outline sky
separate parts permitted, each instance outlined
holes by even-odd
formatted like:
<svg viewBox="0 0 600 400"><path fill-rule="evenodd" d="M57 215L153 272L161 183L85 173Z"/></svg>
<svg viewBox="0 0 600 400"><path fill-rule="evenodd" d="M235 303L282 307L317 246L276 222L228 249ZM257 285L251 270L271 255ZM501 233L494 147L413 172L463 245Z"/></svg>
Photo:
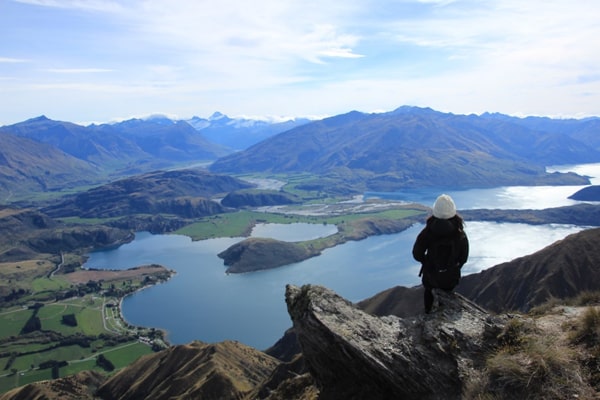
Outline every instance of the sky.
<svg viewBox="0 0 600 400"><path fill-rule="evenodd" d="M600 115L600 1L594 0L137 0L0 0L0 125L8 125L41 115L52 119L86 124L116 121L160 113L179 120L199 116L205 118L218 111L233 117L325 117L353 111L384 112L408 105L461 114L496 112L519 116L534 115L577 118Z"/></svg>

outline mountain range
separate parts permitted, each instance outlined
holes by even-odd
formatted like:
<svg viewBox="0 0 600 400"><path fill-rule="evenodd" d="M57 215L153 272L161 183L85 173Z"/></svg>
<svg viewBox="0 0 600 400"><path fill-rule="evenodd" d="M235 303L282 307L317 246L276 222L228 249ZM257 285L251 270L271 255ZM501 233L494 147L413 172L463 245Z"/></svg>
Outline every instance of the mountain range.
<svg viewBox="0 0 600 400"><path fill-rule="evenodd" d="M146 119L133 119L117 123L83 126L68 122L55 121L42 116L12 125L0 127L0 198L8 202L30 192L46 192L107 182L121 177L184 165L203 164L215 172L239 174L256 173L313 174L303 184L312 189L332 192L393 191L403 188L431 186L461 188L513 185L565 184L580 185L589 183L588 179L572 174L547 173L545 167L549 165L600 162L600 118L560 120L534 117L518 118L500 114L460 115L439 112L428 108L401 107L391 112L367 114L355 111L317 121L291 120L282 123L245 119L233 119L217 112L207 120L197 117L184 121L158 116Z"/></svg>
<svg viewBox="0 0 600 400"><path fill-rule="evenodd" d="M335 177L345 181L354 180L368 190L396 190L407 187L483 187L509 185L564 184L584 184L578 177L547 173L545 167L549 165L582 163L600 161L600 136L592 134L600 129L600 119L579 120L523 119L496 114L474 115L457 115L439 112L426 108L402 107L389 113L368 114L355 111L303 125L267 139L245 150L221 158L210 166L211 171L233 173L263 172L278 173L311 173L321 176Z"/></svg>
<svg viewBox="0 0 600 400"><path fill-rule="evenodd" d="M212 142L237 151L245 149L267 138L276 134L310 122L308 118L299 118L289 119L282 121L258 119L240 118L231 118L226 115L219 112L216 112L207 119L201 118L196 116L186 121L192 126L203 134L203 136Z"/></svg>
<svg viewBox="0 0 600 400"><path fill-rule="evenodd" d="M155 116L145 119L132 119L116 123L84 126L68 122L51 120L44 116L37 117L12 125L0 127L0 197L8 201L27 193L54 191L66 188L108 182L117 178L194 163L207 163L232 152L244 143L250 144L303 122L302 120L286 123L233 119L221 114L215 114L209 121L195 117L188 121L174 120L161 116Z"/></svg>

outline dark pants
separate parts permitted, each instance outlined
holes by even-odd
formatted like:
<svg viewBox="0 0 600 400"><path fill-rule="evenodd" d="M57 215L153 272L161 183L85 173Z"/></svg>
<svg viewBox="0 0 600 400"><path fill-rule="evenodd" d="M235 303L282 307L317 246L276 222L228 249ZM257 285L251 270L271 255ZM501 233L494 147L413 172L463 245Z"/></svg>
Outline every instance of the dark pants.
<svg viewBox="0 0 600 400"><path fill-rule="evenodd" d="M433 305L434 299L433 293L432 291L432 287L425 285L424 296L424 300L425 312L428 313L431 311Z"/></svg>
<svg viewBox="0 0 600 400"><path fill-rule="evenodd" d="M438 270L436 273L432 274L425 271L422 276L422 283L425 289L424 294L424 304L426 313L430 312L432 308L434 300L434 296L432 290L435 288L443 290L447 292L452 292L459 282L460 278L460 268L447 268L449 269Z"/></svg>
<svg viewBox="0 0 600 400"><path fill-rule="evenodd" d="M425 313L430 313L433 306L434 300L433 290L434 288L428 285L424 285L425 290L424 291L424 299ZM439 290L444 290L445 292L450 293L453 291L453 287L452 289L440 288L435 288Z"/></svg>

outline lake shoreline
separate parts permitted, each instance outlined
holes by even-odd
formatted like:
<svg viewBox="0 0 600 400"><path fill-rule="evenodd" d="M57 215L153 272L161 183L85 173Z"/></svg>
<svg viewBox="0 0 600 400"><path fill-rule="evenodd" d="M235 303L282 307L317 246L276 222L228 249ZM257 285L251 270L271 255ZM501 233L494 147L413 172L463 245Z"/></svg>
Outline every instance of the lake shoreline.
<svg viewBox="0 0 600 400"><path fill-rule="evenodd" d="M413 259L410 250L416 236L429 215L430 208L421 204L432 204L439 190L404 193L411 201L366 200L359 198L333 208L340 212L364 210L371 213L380 207L390 208L418 204L422 211L414 224L400 233L373 235L326 249L319 256L278 268L242 274L226 274L222 259L217 258L218 253L244 239L240 237L209 238L197 241L190 240L190 235L137 235L136 240L115 251L96 253L88 265L132 266L149 260L169 266L178 271L180 278L127 298L123 305L128 320L139 326L161 326L168 334L170 343L184 344L197 339L210 344L225 340L236 340L258 349L266 349L279 339L290 323L282 296L286 284L319 284L330 288L351 301L360 301L395 285L411 287L419 284L418 274L419 266ZM573 188L536 187L532 188L503 188L451 193L457 206L467 222L467 230L472 246L470 257L465 267L465 274L470 274L537 251L582 229L574 225L588 226L597 224L589 218L597 213L598 206L566 200ZM322 214L329 207L315 204L304 207L295 206L271 208L257 212L278 212L282 214L302 214L306 220L283 216L278 220L284 222L327 221L328 224L345 218L339 214L328 218ZM191 319L186 310L194 310ZM268 221L276 225L278 221L274 218ZM490 222L477 222L478 218ZM567 205L579 207L563 208Z"/></svg>

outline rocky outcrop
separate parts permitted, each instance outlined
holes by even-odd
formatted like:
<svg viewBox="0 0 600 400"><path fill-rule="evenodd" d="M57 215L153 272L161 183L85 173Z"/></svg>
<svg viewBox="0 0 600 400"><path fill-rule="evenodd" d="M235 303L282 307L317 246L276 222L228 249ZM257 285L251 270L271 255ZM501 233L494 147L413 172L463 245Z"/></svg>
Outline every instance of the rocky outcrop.
<svg viewBox="0 0 600 400"><path fill-rule="evenodd" d="M310 285L299 287L288 285L286 289L286 301L296 334L308 367L320 390L319 399L460 399L463 388L484 364L484 355L496 345L496 338L505 322L498 317L491 317L486 311L457 294L436 293L442 304L438 310L430 314L403 319L393 316L378 317L367 314L329 289Z"/></svg>

